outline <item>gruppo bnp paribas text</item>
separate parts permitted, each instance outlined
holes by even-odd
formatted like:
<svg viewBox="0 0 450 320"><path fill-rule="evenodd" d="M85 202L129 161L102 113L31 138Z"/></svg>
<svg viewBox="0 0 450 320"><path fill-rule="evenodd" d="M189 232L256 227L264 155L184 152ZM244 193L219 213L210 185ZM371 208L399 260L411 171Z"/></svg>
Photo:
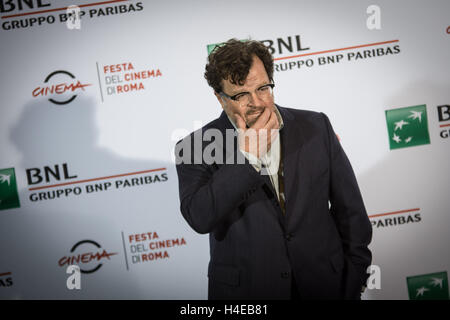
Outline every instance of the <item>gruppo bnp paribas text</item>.
<svg viewBox="0 0 450 320"><path fill-rule="evenodd" d="M1 25L3 30L11 30L29 28L52 24L56 22L65 23L70 18L70 14L65 9L67 8L60 8L61 4L57 1L43 0L0 0L0 13L4 21ZM138 12L144 9L142 2L113 5L105 6L106 3L96 2L90 5L86 5L78 11L78 19L89 18L93 18ZM26 16L24 13L26 10Z"/></svg>

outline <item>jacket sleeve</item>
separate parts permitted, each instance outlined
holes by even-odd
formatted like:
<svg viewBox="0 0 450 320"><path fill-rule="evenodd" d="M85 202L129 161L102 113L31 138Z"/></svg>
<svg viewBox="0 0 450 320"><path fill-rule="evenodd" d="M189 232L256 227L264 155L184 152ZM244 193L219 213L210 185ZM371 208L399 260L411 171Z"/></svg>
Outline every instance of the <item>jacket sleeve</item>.
<svg viewBox="0 0 450 320"><path fill-rule="evenodd" d="M366 272L367 267L371 264L372 255L368 247L371 241L372 235L372 227L366 211L356 178L350 163L335 134L328 118L325 114L322 114L326 125L329 143L331 176L330 177L330 202L331 206L330 210L339 232L342 242L347 263L347 291L349 297L359 294L361 287L365 285L368 275Z"/></svg>
<svg viewBox="0 0 450 320"><path fill-rule="evenodd" d="M178 176L180 204L180 209L183 216L190 226L197 232L203 234L213 231L220 222L225 218L252 194L263 182L258 173L247 160L241 164L205 164L203 160L198 164L177 161L176 167ZM180 148L183 145L179 142L176 147Z"/></svg>

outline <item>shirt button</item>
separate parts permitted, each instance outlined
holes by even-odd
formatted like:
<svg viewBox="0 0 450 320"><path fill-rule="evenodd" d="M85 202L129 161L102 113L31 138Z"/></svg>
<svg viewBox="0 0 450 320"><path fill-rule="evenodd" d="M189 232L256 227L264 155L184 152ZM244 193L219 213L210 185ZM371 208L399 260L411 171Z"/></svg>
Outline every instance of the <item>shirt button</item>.
<svg viewBox="0 0 450 320"><path fill-rule="evenodd" d="M294 236L290 233L289 233L285 235L285 239L288 241L292 240L292 236Z"/></svg>
<svg viewBox="0 0 450 320"><path fill-rule="evenodd" d="M290 273L288 272L282 272L281 274L281 278L282 278L286 279L290 277Z"/></svg>

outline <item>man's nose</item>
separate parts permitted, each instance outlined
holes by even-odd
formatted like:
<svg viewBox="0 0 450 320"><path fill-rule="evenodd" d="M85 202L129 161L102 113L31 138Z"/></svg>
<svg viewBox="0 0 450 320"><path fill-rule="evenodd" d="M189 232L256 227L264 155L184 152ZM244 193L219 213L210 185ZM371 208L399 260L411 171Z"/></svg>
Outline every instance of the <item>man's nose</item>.
<svg viewBox="0 0 450 320"><path fill-rule="evenodd" d="M251 92L250 95L250 103L254 105L261 105L262 102L263 104L263 100L260 98L256 92Z"/></svg>

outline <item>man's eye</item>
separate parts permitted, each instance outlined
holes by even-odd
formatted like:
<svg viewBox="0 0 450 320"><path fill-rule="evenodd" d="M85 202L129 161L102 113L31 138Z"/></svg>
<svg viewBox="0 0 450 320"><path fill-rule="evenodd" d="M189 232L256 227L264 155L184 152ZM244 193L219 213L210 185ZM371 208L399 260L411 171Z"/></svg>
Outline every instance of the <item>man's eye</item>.
<svg viewBox="0 0 450 320"><path fill-rule="evenodd" d="M248 93L242 93L235 96L236 101L237 100L241 100L245 99L248 95Z"/></svg>
<svg viewBox="0 0 450 320"><path fill-rule="evenodd" d="M265 91L269 90L269 86L264 86L262 87L261 87L257 90L261 91Z"/></svg>

